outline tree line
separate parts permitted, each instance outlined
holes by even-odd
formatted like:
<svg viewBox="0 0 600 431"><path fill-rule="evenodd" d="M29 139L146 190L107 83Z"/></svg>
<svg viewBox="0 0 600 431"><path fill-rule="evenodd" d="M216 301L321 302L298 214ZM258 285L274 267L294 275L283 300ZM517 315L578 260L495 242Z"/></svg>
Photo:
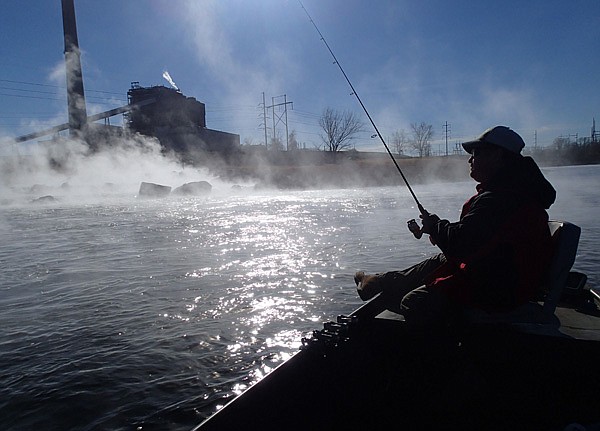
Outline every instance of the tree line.
<svg viewBox="0 0 600 431"><path fill-rule="evenodd" d="M554 139L552 146L544 147L525 147L524 153L532 156L544 164L571 164L600 163L600 142L597 136L593 138L578 138L573 142L569 139L561 136ZM350 111L340 111L330 108L326 108L319 119L320 135L323 151L335 153L352 149L354 140L358 134L366 131L366 127L356 114ZM433 126L424 122L416 123L410 123L410 128L408 132L403 129L396 130L391 136L385 138L390 150L402 157L412 150L419 157L427 157L432 156L432 141L434 134ZM285 150L292 151L300 149L296 132L292 131L286 138L286 142L279 136L271 138L269 146L273 150Z"/></svg>
<svg viewBox="0 0 600 431"><path fill-rule="evenodd" d="M547 147L534 147L530 149L525 148L525 152L535 158L536 160L545 165L559 165L596 164L600 163L600 139L596 136L577 139L571 142L570 138L560 137L555 138L552 145Z"/></svg>
<svg viewBox="0 0 600 431"><path fill-rule="evenodd" d="M326 108L319 120L319 125L323 133L321 136L325 151L338 152L352 148L352 141L357 134L365 131L365 125L353 112L347 111L341 112L330 108ZM420 123L411 123L411 130L412 136L410 136L402 129L394 132L388 140L391 147L397 155L404 155L408 148L415 150L419 157L427 157L431 155L431 141L434 134L432 125L422 122Z"/></svg>
<svg viewBox="0 0 600 431"><path fill-rule="evenodd" d="M597 133L592 137L583 137L571 142L570 137L556 137L550 147L525 147L525 154L531 155L537 160L547 165L582 164L593 164L600 163L600 140ZM350 111L341 112L326 108L319 121L319 125L324 133L321 137L326 151L337 152L351 148L351 140L359 133L365 130L364 124ZM431 142L434 135L433 126L424 122L411 123L409 133L402 129L396 131L386 140L395 153L400 156L405 155L408 150L412 150L420 157L428 157L432 155L432 149Z"/></svg>

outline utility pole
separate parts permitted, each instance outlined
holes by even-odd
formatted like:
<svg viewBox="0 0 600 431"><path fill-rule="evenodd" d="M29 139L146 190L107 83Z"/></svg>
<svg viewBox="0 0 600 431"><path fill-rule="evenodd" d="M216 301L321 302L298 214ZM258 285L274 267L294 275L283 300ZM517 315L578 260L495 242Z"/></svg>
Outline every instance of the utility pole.
<svg viewBox="0 0 600 431"><path fill-rule="evenodd" d="M266 113L267 111L265 99L265 94L266 93L262 92L262 96L263 118L264 134L264 138L265 148L268 149L267 127Z"/></svg>
<svg viewBox="0 0 600 431"><path fill-rule="evenodd" d="M445 130L445 155L448 156L448 146L449 130L450 126L447 121L446 121L444 125L443 126Z"/></svg>
<svg viewBox="0 0 600 431"><path fill-rule="evenodd" d="M289 138L288 134L287 113L287 106L288 104L292 105L293 110L293 102L288 102L286 94L276 97L272 97L272 105L266 108L268 109L272 109L273 117L273 139L276 140L276 125L282 122L285 124L286 132L286 152L289 148ZM275 101L276 98L281 98L282 96L285 102L276 104ZM275 107L280 107L279 114L276 114Z"/></svg>
<svg viewBox="0 0 600 431"><path fill-rule="evenodd" d="M578 133L574 134L571 134L567 135L567 136L569 143L570 145L571 143L571 137L575 137L575 144L577 144L578 138Z"/></svg>
<svg viewBox="0 0 600 431"><path fill-rule="evenodd" d="M463 150L459 142L455 142L455 147L453 151L454 156L455 155L461 155Z"/></svg>

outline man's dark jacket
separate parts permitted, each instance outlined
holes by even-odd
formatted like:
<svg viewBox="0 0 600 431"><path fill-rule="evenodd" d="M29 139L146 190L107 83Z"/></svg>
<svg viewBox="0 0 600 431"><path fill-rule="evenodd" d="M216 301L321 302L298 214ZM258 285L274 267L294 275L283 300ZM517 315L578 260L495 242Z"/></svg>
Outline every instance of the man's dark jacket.
<svg viewBox="0 0 600 431"><path fill-rule="evenodd" d="M534 298L541 286L543 277L552 256L552 245L548 225L548 215L546 211L555 200L556 192L552 186L545 178L532 158L521 157L514 161L514 166L504 170L487 183L477 184L477 193L464 204L459 221L452 223L446 220L438 220L430 236L443 252L449 263L440 269L429 281L428 285L438 287L461 304L490 311L506 311Z"/></svg>

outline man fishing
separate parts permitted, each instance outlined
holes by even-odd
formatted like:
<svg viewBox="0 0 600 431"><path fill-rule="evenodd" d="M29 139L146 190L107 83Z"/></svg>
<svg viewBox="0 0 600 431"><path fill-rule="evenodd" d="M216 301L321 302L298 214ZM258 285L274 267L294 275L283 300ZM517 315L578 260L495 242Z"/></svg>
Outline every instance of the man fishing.
<svg viewBox="0 0 600 431"><path fill-rule="evenodd" d="M379 293L387 308L403 315L408 324L420 327L446 323L460 317L465 309L479 309L490 312L509 311L534 298L541 286L543 276L551 258L552 247L546 211L553 203L557 194L551 184L546 180L533 158L520 155L525 143L517 133L505 126L496 126L485 131L475 140L461 144L469 154L470 175L477 183L477 193L464 204L458 221L452 223L422 209L422 232L428 234L432 243L441 249L441 253L407 269L371 275L358 271L354 277L359 295L365 302Z"/></svg>

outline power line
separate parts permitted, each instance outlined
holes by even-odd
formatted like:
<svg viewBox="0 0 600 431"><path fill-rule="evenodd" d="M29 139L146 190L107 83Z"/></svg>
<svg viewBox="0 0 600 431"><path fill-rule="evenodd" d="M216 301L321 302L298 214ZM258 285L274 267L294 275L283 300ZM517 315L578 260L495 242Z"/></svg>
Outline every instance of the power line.
<svg viewBox="0 0 600 431"><path fill-rule="evenodd" d="M57 97L48 97L25 95L18 94L0 93L0 95L8 97L25 98L33 99L50 100L65 101L67 100L66 96L64 97L59 96ZM114 101L120 99L93 96L88 96L87 99L101 101ZM121 99L119 100L124 101L127 99Z"/></svg>
<svg viewBox="0 0 600 431"><path fill-rule="evenodd" d="M0 82L3 82L15 84L19 84L37 86L54 88L61 89L66 89L66 86L53 85L49 84L36 83L32 82L20 81L1 79L0 78ZM110 94L120 95L123 96L123 93L119 93L110 91L100 90L86 89L86 92L90 92Z"/></svg>
<svg viewBox="0 0 600 431"><path fill-rule="evenodd" d="M0 86L0 89L7 90L25 92L37 93L44 94L56 94L55 92L45 91L35 90L23 89L8 87Z"/></svg>

